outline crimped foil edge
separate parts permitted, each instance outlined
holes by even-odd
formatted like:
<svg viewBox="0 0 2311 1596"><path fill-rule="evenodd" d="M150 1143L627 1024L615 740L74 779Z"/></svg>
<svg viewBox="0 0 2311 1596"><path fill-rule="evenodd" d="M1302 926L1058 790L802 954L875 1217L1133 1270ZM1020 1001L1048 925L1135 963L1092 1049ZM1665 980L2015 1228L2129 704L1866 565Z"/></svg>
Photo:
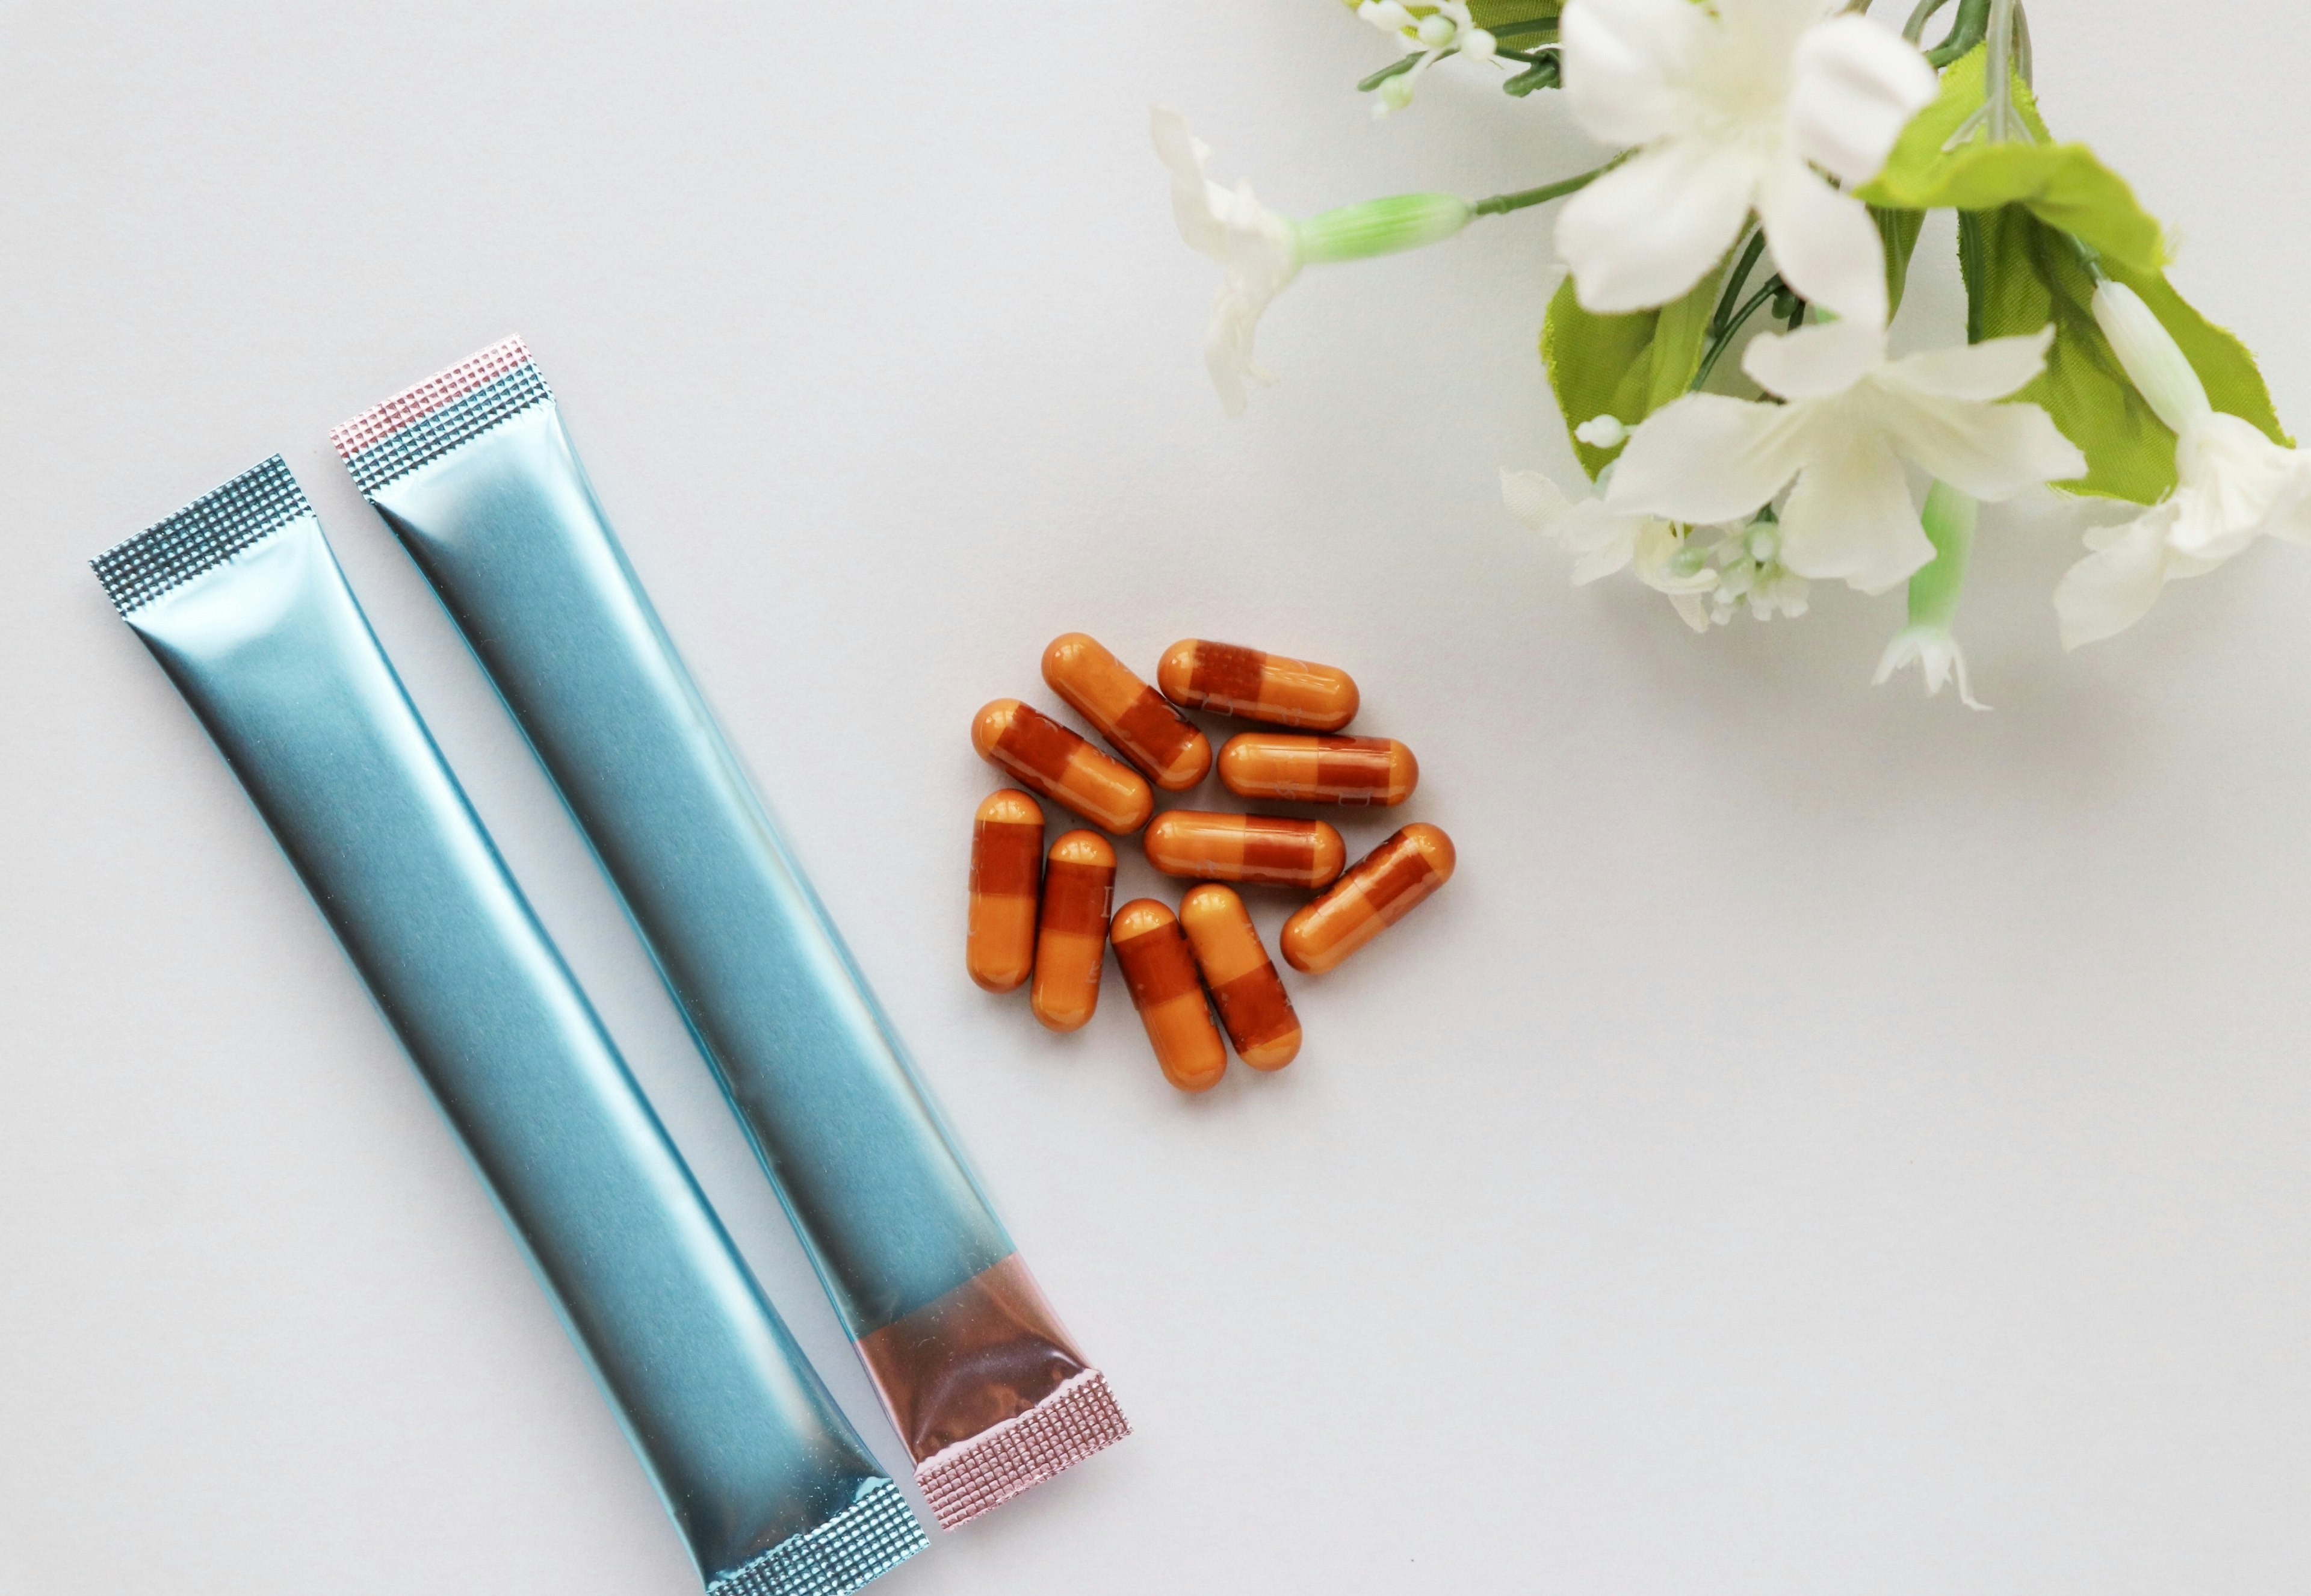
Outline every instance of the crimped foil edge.
<svg viewBox="0 0 2311 1596"><path fill-rule="evenodd" d="M1088 1369L1054 1390L1031 1409L920 1461L915 1475L942 1529L951 1530L1088 1458L1130 1434L1130 1427L1099 1369Z"/></svg>
<svg viewBox="0 0 2311 1596"><path fill-rule="evenodd" d="M403 390L330 431L331 442L342 458L346 460L529 362L528 353L518 334L500 341Z"/></svg>
<svg viewBox="0 0 2311 1596"><path fill-rule="evenodd" d="M814 1529L791 1537L736 1570L709 1581L706 1596L848 1596L926 1548L928 1537L893 1480L878 1477L862 1483L850 1505Z"/></svg>
<svg viewBox="0 0 2311 1596"><path fill-rule="evenodd" d="M119 615L127 615L175 588L221 565L295 519L312 515L311 506L282 457L278 453L199 497L152 527L114 546L90 563Z"/></svg>

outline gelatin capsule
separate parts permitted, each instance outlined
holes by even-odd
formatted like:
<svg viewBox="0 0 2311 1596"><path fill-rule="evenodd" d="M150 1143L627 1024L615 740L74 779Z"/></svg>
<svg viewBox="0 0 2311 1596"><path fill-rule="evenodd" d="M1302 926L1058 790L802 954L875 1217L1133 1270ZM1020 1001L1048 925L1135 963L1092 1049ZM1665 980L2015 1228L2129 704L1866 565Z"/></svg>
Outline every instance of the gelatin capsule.
<svg viewBox="0 0 2311 1596"><path fill-rule="evenodd" d="M1031 1006L1037 1019L1050 1030L1065 1033L1078 1029L1092 1018L1098 1001L1116 868L1116 853L1107 840L1086 829L1065 833L1052 843L1046 869L1035 950Z"/></svg>
<svg viewBox="0 0 2311 1596"><path fill-rule="evenodd" d="M1158 684L1164 696L1182 707L1321 732L1335 732L1349 723L1359 707L1359 690L1345 670L1202 640L1186 640L1172 645L1159 662Z"/></svg>
<svg viewBox="0 0 2311 1596"><path fill-rule="evenodd" d="M1178 917L1234 1050L1251 1067L1264 1070L1279 1069L1292 1061L1300 1048L1303 1031L1288 996L1240 896L1225 885L1205 885L1189 891L1182 902Z"/></svg>
<svg viewBox="0 0 2311 1596"><path fill-rule="evenodd" d="M1213 1022L1191 950L1175 916L1164 905L1151 899L1131 901L1114 913L1111 931L1120 965L1165 1079L1182 1092L1202 1092L1216 1085L1225 1073L1227 1051Z"/></svg>
<svg viewBox="0 0 2311 1596"><path fill-rule="evenodd" d="M1043 653L1042 667L1044 681L1158 789L1174 792L1194 787L1208 773L1213 754L1208 738L1095 640L1079 632L1056 638Z"/></svg>
<svg viewBox="0 0 2311 1596"><path fill-rule="evenodd" d="M1189 878L1321 889L1337 878L1346 863L1345 847L1338 831L1325 822L1234 814L1174 810L1156 816L1147 830L1142 845L1149 863L1163 873Z"/></svg>
<svg viewBox="0 0 2311 1596"><path fill-rule="evenodd" d="M1318 973L1330 971L1449 881L1456 865L1455 850L1446 834L1433 824L1415 824L1402 828L1352 868L1326 894L1293 913L1284 928L1279 942L1286 961L1298 971Z"/></svg>
<svg viewBox="0 0 2311 1596"><path fill-rule="evenodd" d="M1410 797L1418 781L1418 765L1408 746L1391 739L1244 732L1228 739L1217 761L1222 781L1231 791L1244 797L1392 807Z"/></svg>
<svg viewBox="0 0 2311 1596"><path fill-rule="evenodd" d="M978 754L1013 775L1029 789L1084 815L1109 832L1126 835L1144 825L1154 807L1153 793L1147 783L1128 766L1097 750L1080 736L1016 699L999 699L986 704L974 719L972 737Z"/></svg>
<svg viewBox="0 0 2311 1596"><path fill-rule="evenodd" d="M972 979L982 989L1008 993L1027 981L1033 967L1044 828L1042 809L1027 793L1006 789L990 796L979 807L974 824L970 872L967 964Z"/></svg>

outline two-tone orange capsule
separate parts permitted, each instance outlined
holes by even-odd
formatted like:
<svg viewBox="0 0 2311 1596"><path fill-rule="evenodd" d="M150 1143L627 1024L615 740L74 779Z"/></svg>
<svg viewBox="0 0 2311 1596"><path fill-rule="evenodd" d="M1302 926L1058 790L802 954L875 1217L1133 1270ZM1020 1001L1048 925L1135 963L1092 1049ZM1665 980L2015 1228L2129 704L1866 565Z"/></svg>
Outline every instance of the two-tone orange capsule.
<svg viewBox="0 0 2311 1596"><path fill-rule="evenodd" d="M1164 697L1183 707L1321 732L1336 731L1348 724L1359 708L1359 693L1349 674L1334 667L1202 640L1185 640L1169 648L1159 663L1157 680Z"/></svg>
<svg viewBox="0 0 2311 1596"><path fill-rule="evenodd" d="M1066 833L1052 844L1044 874L1042 905L1036 940L1031 1007L1037 1019L1049 1029L1064 1033L1079 1029L1092 1018L1098 1002L1116 868L1116 852L1104 838L1086 829Z"/></svg>
<svg viewBox="0 0 2311 1596"><path fill-rule="evenodd" d="M1042 860L1043 816L1040 807L1025 793L1006 789L983 800L975 815L970 870L967 967L973 981L990 991L1008 992L1028 981L1033 967Z"/></svg>
<svg viewBox="0 0 2311 1596"><path fill-rule="evenodd" d="M1415 824L1402 828L1352 868L1321 897L1293 913L1283 929L1279 943L1286 961L1298 971L1315 973L1330 971L1399 920L1450 879L1456 863L1454 847L1443 831L1428 824Z"/></svg>
<svg viewBox="0 0 2311 1596"><path fill-rule="evenodd" d="M1173 810L1157 816L1148 826L1142 842L1149 864L1166 874L1196 879L1320 889L1337 878L1346 863L1345 846L1337 829L1323 822L1237 814Z"/></svg>
<svg viewBox="0 0 2311 1596"><path fill-rule="evenodd" d="M1289 1064L1298 1052L1304 1033L1289 998L1240 896L1225 885L1208 883L1187 893L1177 916L1236 1055L1254 1068L1271 1071Z"/></svg>
<svg viewBox="0 0 2311 1596"><path fill-rule="evenodd" d="M1408 746L1393 739L1247 732L1229 738L1217 760L1223 784L1242 797L1391 807L1409 798L1418 781L1418 764Z"/></svg>
<svg viewBox="0 0 2311 1596"><path fill-rule="evenodd" d="M1173 1086L1188 1093L1202 1092L1217 1085L1225 1072L1226 1049L1215 1027L1193 954L1178 920L1162 903L1142 898L1115 911L1110 930L1117 959L1163 1073Z"/></svg>
<svg viewBox="0 0 2311 1596"><path fill-rule="evenodd" d="M1209 771L1213 756L1208 738L1101 644L1083 632L1068 632L1051 641L1043 654L1041 669L1047 684L1158 789L1173 792L1195 787Z"/></svg>
<svg viewBox="0 0 2311 1596"><path fill-rule="evenodd" d="M973 720L972 740L977 752L1034 791L1073 810L1111 833L1127 835L1145 824L1154 807L1154 795L1147 781L1128 766L1097 750L1080 736L1016 699L999 699L984 706Z"/></svg>

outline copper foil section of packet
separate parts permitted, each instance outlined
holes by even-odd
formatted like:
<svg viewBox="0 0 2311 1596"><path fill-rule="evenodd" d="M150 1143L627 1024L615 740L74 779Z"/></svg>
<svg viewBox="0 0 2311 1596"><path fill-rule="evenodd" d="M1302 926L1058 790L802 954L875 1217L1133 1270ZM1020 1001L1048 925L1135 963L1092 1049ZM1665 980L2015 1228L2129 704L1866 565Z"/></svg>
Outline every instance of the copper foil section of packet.
<svg viewBox="0 0 2311 1596"><path fill-rule="evenodd" d="M1124 1438L1131 1429L1100 1371L1088 1365L1060 1324L1023 1262L1014 1253L925 1307L859 1339L858 1348L917 1466L916 1476L942 1529L952 1529Z"/></svg>

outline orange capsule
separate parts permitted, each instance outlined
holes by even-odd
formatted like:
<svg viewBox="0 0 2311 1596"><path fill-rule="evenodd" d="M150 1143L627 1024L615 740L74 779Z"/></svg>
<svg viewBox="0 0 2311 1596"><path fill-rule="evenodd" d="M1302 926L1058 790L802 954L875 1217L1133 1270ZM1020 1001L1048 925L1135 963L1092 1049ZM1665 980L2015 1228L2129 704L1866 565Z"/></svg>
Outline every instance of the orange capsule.
<svg viewBox="0 0 2311 1596"><path fill-rule="evenodd" d="M1345 670L1203 640L1186 640L1171 646L1159 663L1158 684L1164 696L1183 707L1322 732L1337 731L1349 723L1360 705L1358 689Z"/></svg>
<svg viewBox="0 0 2311 1596"><path fill-rule="evenodd" d="M1411 795L1418 781L1418 763L1407 746L1391 739L1244 732L1228 739L1217 761L1223 783L1233 792L1244 797L1388 807L1399 805Z"/></svg>
<svg viewBox="0 0 2311 1596"><path fill-rule="evenodd" d="M973 720L972 740L978 754L1015 776L1028 788L1082 815L1110 832L1126 835L1146 824L1155 801L1149 785L1129 767L1094 748L1086 739L1016 699L999 699L985 705Z"/></svg>
<svg viewBox="0 0 2311 1596"><path fill-rule="evenodd" d="M1345 848L1338 830L1323 822L1246 815L1173 810L1156 816L1146 831L1143 844L1147 861L1164 874L1199 879L1321 889L1337 878L1346 863Z"/></svg>
<svg viewBox="0 0 2311 1596"><path fill-rule="evenodd" d="M1209 739L1096 641L1079 632L1054 639L1043 654L1042 667L1044 681L1158 789L1174 792L1196 786L1209 771L1212 756Z"/></svg>
<svg viewBox="0 0 2311 1596"><path fill-rule="evenodd" d="M1455 848L1443 832L1431 824L1417 824L1404 827L1349 870L1331 890L1290 916L1279 941L1286 961L1298 971L1321 973L1334 968L1436 891L1454 873Z"/></svg>
<svg viewBox="0 0 2311 1596"><path fill-rule="evenodd" d="M1166 1080L1182 1092L1201 1092L1217 1084L1225 1070L1226 1050L1214 1025L1189 944L1173 911L1153 900L1142 899L1128 903L1114 913L1111 931L1120 966Z"/></svg>
<svg viewBox="0 0 2311 1596"><path fill-rule="evenodd" d="M1097 1006L1116 868L1116 853L1105 839L1088 830L1074 830L1053 842L1044 877L1040 922L1037 932L1031 1006L1038 1020L1049 1029L1064 1033L1078 1029L1090 1020Z"/></svg>
<svg viewBox="0 0 2311 1596"><path fill-rule="evenodd" d="M994 992L1011 992L1028 980L1033 965L1044 827L1042 810L1029 795L1011 789L993 794L980 805L974 823L970 871L967 965L972 980L981 987Z"/></svg>
<svg viewBox="0 0 2311 1596"><path fill-rule="evenodd" d="M1189 891L1182 902L1178 917L1236 1055L1254 1068L1272 1071L1290 1063L1300 1049L1303 1031L1288 996L1240 896L1225 885L1206 885Z"/></svg>

